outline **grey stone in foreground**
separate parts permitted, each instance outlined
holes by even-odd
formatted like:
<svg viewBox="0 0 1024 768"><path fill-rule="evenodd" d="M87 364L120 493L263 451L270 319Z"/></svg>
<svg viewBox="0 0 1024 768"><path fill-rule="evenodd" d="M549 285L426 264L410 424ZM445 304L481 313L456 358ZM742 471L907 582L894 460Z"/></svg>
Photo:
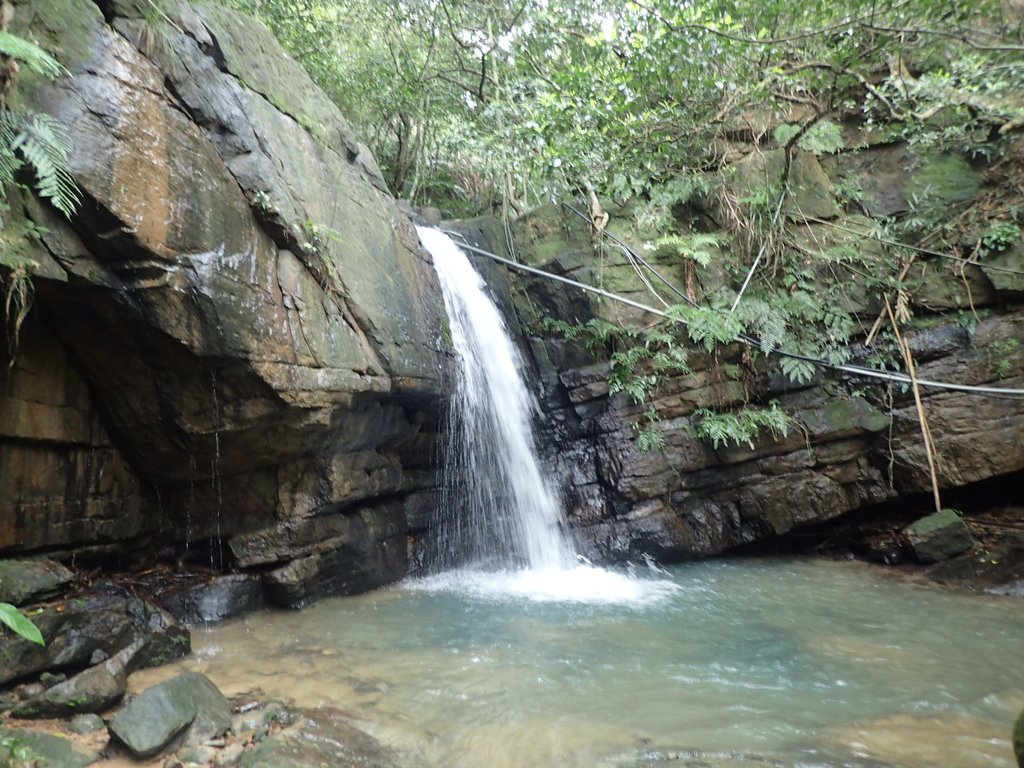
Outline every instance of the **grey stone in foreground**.
<svg viewBox="0 0 1024 768"><path fill-rule="evenodd" d="M84 768L96 760L97 754L81 752L74 748L69 740L63 737L29 730L0 728L0 736L11 737L30 751L32 758L30 765L48 768Z"/></svg>
<svg viewBox="0 0 1024 768"><path fill-rule="evenodd" d="M917 521L904 529L903 533L916 559L921 563L933 563L945 561L970 550L974 544L969 531L961 517L953 510L945 509Z"/></svg>
<svg viewBox="0 0 1024 768"><path fill-rule="evenodd" d="M115 704L123 697L126 687L127 670L132 660L145 644L145 640L140 638L111 658L49 688L39 695L19 705L11 713L14 717L29 718L50 718L67 717L81 713L99 713Z"/></svg>
<svg viewBox="0 0 1024 768"><path fill-rule="evenodd" d="M78 714L71 718L67 727L71 733L80 734L87 734L94 733L101 730L105 727L103 720L97 714Z"/></svg>
<svg viewBox="0 0 1024 768"><path fill-rule="evenodd" d="M146 758L157 754L180 737L187 744L197 744L223 734L231 726L231 707L229 702L206 676L192 672L186 672L166 682L150 687L130 700L108 724L112 734L139 758Z"/></svg>

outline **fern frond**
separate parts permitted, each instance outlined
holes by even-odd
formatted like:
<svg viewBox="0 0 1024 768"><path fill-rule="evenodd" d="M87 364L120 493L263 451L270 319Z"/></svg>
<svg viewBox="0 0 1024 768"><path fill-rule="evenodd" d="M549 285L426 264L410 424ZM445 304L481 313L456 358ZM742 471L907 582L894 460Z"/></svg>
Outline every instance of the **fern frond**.
<svg viewBox="0 0 1024 768"><path fill-rule="evenodd" d="M23 122L19 115L4 110L0 115L0 189L5 189L14 182L15 175L22 165L22 160L15 154L14 144L20 133Z"/></svg>
<svg viewBox="0 0 1024 768"><path fill-rule="evenodd" d="M710 440L715 449L732 442L736 445L746 444L749 448L754 449L754 441L763 429L767 429L775 438L779 435L788 436L791 423L789 415L779 408L777 401L772 401L767 408L762 408L747 406L733 413L721 413L702 408L697 409L694 413L694 417L697 421L696 433L699 438Z"/></svg>
<svg viewBox="0 0 1024 768"><path fill-rule="evenodd" d="M653 450L664 450L665 446L665 441L663 433L655 428L647 428L639 431L637 437L637 447L642 452L649 452Z"/></svg>
<svg viewBox="0 0 1024 768"><path fill-rule="evenodd" d="M720 239L713 235L698 233L692 233L684 235L676 234L663 236L655 241L656 248L660 250L668 250L677 255L697 262L702 267L708 267L711 263L713 255L709 249L717 247Z"/></svg>
<svg viewBox="0 0 1024 768"><path fill-rule="evenodd" d="M0 31L0 54L20 61L31 70L51 79L55 78L66 72L65 68L52 56L40 47L21 37L5 31Z"/></svg>
<svg viewBox="0 0 1024 768"><path fill-rule="evenodd" d="M72 215L80 200L79 191L68 164L68 157L71 147L58 122L52 117L43 113L27 113L27 119L22 131L14 138L11 149L18 152L32 168L36 176L36 190L39 195L49 199L54 206L68 217Z"/></svg>
<svg viewBox="0 0 1024 768"><path fill-rule="evenodd" d="M810 382L813 378L815 372L815 368L813 364L805 360L787 357L780 358L780 367L783 373L793 382L805 384Z"/></svg>

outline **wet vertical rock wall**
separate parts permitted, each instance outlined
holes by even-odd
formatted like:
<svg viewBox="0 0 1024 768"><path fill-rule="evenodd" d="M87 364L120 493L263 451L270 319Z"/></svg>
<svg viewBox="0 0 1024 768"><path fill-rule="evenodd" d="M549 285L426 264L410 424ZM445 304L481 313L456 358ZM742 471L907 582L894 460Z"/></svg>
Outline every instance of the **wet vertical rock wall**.
<svg viewBox="0 0 1024 768"><path fill-rule="evenodd" d="M612 393L608 350L594 350L550 331L546 317L577 325L594 318L640 327L659 321L655 315L543 278L512 271L492 284L504 292L523 330L523 343L535 365L544 415L542 439L560 481L568 515L585 553L600 560L703 557L774 538L884 504L928 511L931 485L915 405L909 388L819 369L809 383L794 383L780 371L778 360L736 343L711 354L689 345L690 373L667 376L645 404L635 404L626 392ZM905 332L921 379L982 386L1024 389L1024 242L974 264L962 266L920 254L906 282L916 320ZM1020 162L1024 146L1019 139L1009 161L990 171L973 167L956 155L921 156L903 144L872 144L822 161L803 151L793 159L802 181L794 187L790 216L816 218L799 229L807 249L846 246L887 258L878 243L855 234L871 226L871 216L907 216L915 190L930 188L954 211L975 200L1011 201L1024 177ZM938 472L942 489L963 489L991 478L1019 478L1024 467L1024 400L983 397L971 393L923 388L923 400L938 455ZM618 246L593 242L587 222L565 208L546 207L530 213L515 223L516 259L654 307L660 304ZM746 404L763 405L774 400L794 421L788 436L763 434L749 445L713 444L697 436L698 408L729 412ZM643 246L652 237L635 229L628 209L614 209L609 230L647 258L676 288L685 289L688 280L683 261ZM781 161L780 150L758 149L749 137L735 144L724 174L739 191L765 177L765 167ZM847 273L845 308L861 320L860 339L885 306L863 287L864 279ZM709 201L696 200L677 213L684 224L729 240L718 209ZM722 266L737 255L726 246L715 249L710 269L702 271L698 299L730 288L729 276ZM857 206L845 206L834 198L832 179L854 174L865 193ZM482 221L466 228L476 240L501 253L506 241L493 222ZM650 426L664 439L664 450L640 450L637 424L648 424L648 409L657 417ZM982 215L966 239L972 244L989 225ZM671 289L650 277L663 298L678 302ZM875 365L865 349L857 347L853 361ZM750 264L738 264L733 271L744 276Z"/></svg>
<svg viewBox="0 0 1024 768"><path fill-rule="evenodd" d="M16 203L9 232L29 223L43 235L17 243L34 273L35 301L12 366L0 370L0 554L65 551L103 555L132 552L150 558L166 544L188 557L259 573L283 603L299 604L319 593L353 591L398 578L407 568L407 534L423 525L435 483L432 470L444 369L440 300L435 277L407 216L392 199L372 157L332 105L262 26L215 4L164 3L165 16L154 20L142 1L35 0L18 4L14 27L56 53L70 73L52 83L24 79L18 89L27 105L54 115L66 128L73 150L70 162L84 199L70 223L36 199Z"/></svg>

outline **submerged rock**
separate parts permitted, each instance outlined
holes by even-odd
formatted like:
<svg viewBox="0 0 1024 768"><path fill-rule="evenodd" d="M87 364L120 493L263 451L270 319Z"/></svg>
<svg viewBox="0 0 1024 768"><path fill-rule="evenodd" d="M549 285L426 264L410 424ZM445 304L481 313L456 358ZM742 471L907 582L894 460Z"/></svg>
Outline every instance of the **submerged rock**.
<svg viewBox="0 0 1024 768"><path fill-rule="evenodd" d="M344 714L335 709L324 708L304 712L302 717L293 725L278 733L267 738L244 754L239 764L240 768L263 768L268 765L277 768L308 768L312 766L359 766L363 768L395 768L396 764L393 754L375 739L352 725Z"/></svg>
<svg viewBox="0 0 1024 768"><path fill-rule="evenodd" d="M157 754L172 744L181 741L188 745L195 745L221 735L232 726L231 704L209 679L200 673L186 672L172 679L148 688L133 698L111 719L109 726L111 733L137 757L146 758Z"/></svg>
<svg viewBox="0 0 1024 768"><path fill-rule="evenodd" d="M904 529L903 534L917 561L926 564L945 561L969 551L974 544L966 524L960 515L953 510L945 509L939 512L924 517Z"/></svg>

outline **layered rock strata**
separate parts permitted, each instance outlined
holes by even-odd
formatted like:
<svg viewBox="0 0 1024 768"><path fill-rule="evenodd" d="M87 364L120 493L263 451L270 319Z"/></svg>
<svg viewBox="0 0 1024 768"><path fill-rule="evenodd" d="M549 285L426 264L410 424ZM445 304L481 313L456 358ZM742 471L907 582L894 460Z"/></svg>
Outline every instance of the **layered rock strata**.
<svg viewBox="0 0 1024 768"><path fill-rule="evenodd" d="M313 592L367 588L405 573L407 514L434 484L432 466L443 365L441 306L435 277L407 216L396 206L371 156L334 107L261 25L215 4L164 3L156 20L145 2L125 0L20 3L14 26L54 51L70 73L52 83L20 83L26 102L60 120L72 144L71 166L84 198L70 223L34 199L24 199L11 216L40 236L25 239L36 302L23 330L12 368L0 370L0 553L68 552L105 557L152 553L158 541L174 541L186 557L265 572L287 604L300 604ZM320 575L356 561L356 573L322 588Z"/></svg>

